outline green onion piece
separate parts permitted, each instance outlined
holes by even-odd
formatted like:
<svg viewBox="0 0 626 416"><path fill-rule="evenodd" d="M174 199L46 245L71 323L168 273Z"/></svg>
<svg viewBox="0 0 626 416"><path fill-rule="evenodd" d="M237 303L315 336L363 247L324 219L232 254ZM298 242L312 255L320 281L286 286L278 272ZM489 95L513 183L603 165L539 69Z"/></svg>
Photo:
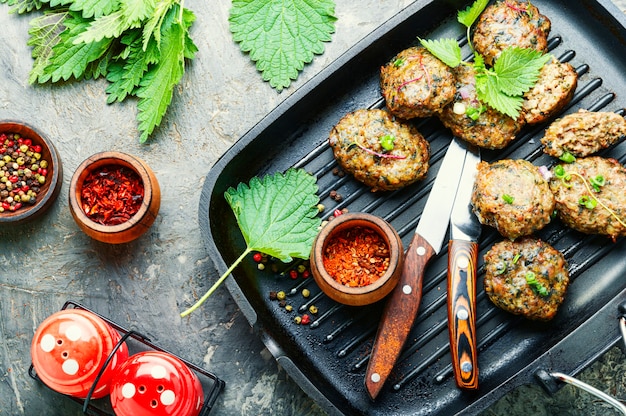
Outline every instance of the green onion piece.
<svg viewBox="0 0 626 416"><path fill-rule="evenodd" d="M404 58L398 58L393 62L393 66L397 68L398 68L404 64L405 60Z"/></svg>
<svg viewBox="0 0 626 416"><path fill-rule="evenodd" d="M506 204L512 204L514 201L514 197L510 195L506 194L504 194L503 193L502 198Z"/></svg>
<svg viewBox="0 0 626 416"><path fill-rule="evenodd" d="M597 201L595 198L591 198L585 195L584 195L578 200L579 205L583 205L584 206L588 209L594 209L597 205Z"/></svg>
<svg viewBox="0 0 626 416"><path fill-rule="evenodd" d="M379 141L381 146L385 151L389 151L393 150L394 146L395 137L392 135L384 135L379 138Z"/></svg>
<svg viewBox="0 0 626 416"><path fill-rule="evenodd" d="M598 175L593 178L590 178L589 181L593 188L596 192L599 192L601 187L605 185L605 177L602 175Z"/></svg>
<svg viewBox="0 0 626 416"><path fill-rule="evenodd" d="M513 260L513 264L516 264L519 259L521 258L521 254L517 253L514 257Z"/></svg>
<svg viewBox="0 0 626 416"><path fill-rule="evenodd" d="M558 158L561 160L566 163L572 163L576 161L576 158L570 153L566 151Z"/></svg>

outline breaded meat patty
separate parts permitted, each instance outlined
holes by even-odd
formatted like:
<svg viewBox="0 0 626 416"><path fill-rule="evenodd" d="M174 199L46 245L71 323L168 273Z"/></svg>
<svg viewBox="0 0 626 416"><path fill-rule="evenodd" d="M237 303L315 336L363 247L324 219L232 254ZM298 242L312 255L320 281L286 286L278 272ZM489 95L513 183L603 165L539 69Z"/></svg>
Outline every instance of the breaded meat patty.
<svg viewBox="0 0 626 416"><path fill-rule="evenodd" d="M362 109L345 115L331 131L329 137L329 142L338 163L344 170L369 187L374 191L383 190L393 190L401 188L425 177L429 166L429 144L412 124L394 118L389 112L379 109L366 110Z"/></svg>
<svg viewBox="0 0 626 416"><path fill-rule="evenodd" d="M529 235L542 228L549 223L554 210L555 202L548 183L537 167L525 160L504 159L492 163L480 162L478 168L472 196L472 202L473 210L482 224L488 225L497 229L501 235L512 240L522 236Z"/></svg>
<svg viewBox="0 0 626 416"><path fill-rule="evenodd" d="M618 114L611 112L590 112L583 109L575 113L569 114L551 123L541 140L545 154L559 158L566 152L576 157L582 157L589 156L612 145L626 135L626 120Z"/></svg>
<svg viewBox="0 0 626 416"><path fill-rule="evenodd" d="M441 111L443 107L453 100L455 89L455 79L449 67L422 47L411 47L399 53L388 63L381 68L380 79L381 92L386 102L387 107L391 113L401 118L407 119L430 116Z"/></svg>
<svg viewBox="0 0 626 416"><path fill-rule="evenodd" d="M555 198L558 217L563 223L574 229L587 234L597 234L606 235L613 239L626 235L626 169L615 159L592 156L584 158L579 158L571 164L562 164L555 166L552 170L553 175L550 181L550 186Z"/></svg>
<svg viewBox="0 0 626 416"><path fill-rule="evenodd" d="M526 237L515 241L505 240L497 243L484 255L485 269L484 289L488 297L497 307L516 315L521 315L532 320L547 321L553 318L564 300L569 282L568 266L563 254L542 240Z"/></svg>
<svg viewBox="0 0 626 416"><path fill-rule="evenodd" d="M514 140L524 125L523 121L516 120L480 103L477 97L475 86L475 69L471 66L461 65L454 69L457 91L454 97L454 101L444 108L439 117L444 126L450 129L455 136L482 148L491 149L502 149Z"/></svg>
<svg viewBox="0 0 626 416"><path fill-rule="evenodd" d="M520 2L512 0L504 0L488 6L480 16L473 33L473 44L476 51L483 56L487 65L492 65L503 50L513 46L547 52L547 41L551 26L550 20L539 12L537 8L529 2Z"/></svg>

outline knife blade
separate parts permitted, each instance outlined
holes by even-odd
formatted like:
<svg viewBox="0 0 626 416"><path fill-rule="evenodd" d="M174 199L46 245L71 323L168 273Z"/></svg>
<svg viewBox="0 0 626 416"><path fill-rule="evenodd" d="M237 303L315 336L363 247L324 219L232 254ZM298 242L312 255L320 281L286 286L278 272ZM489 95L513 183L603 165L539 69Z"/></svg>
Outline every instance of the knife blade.
<svg viewBox="0 0 626 416"><path fill-rule="evenodd" d="M456 384L461 389L473 390L478 389L478 370L476 324L476 270L478 250L478 240L481 230L481 224L471 209L471 197L480 155L478 148L474 146L468 146L468 152L466 156L464 166L451 215L450 226L450 239L448 249L448 324L453 371ZM455 137L454 141L460 140Z"/></svg>
<svg viewBox="0 0 626 416"><path fill-rule="evenodd" d="M404 259L402 274L398 283L392 292L385 306L374 342L366 374L365 383L368 393L372 400L376 398L392 370L401 352L415 320L421 299L423 275L429 260L440 251L447 232L452 208L467 151L466 147L456 141L452 141L444 157Z"/></svg>

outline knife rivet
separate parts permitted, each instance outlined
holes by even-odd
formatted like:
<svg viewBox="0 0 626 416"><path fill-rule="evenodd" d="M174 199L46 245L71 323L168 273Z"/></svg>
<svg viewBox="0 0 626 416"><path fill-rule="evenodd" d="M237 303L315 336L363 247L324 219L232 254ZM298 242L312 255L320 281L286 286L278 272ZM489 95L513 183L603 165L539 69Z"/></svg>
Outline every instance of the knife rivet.
<svg viewBox="0 0 626 416"><path fill-rule="evenodd" d="M469 314L467 310L463 308L457 311L457 318L461 320L467 320L469 316Z"/></svg>
<svg viewBox="0 0 626 416"><path fill-rule="evenodd" d="M419 256L423 256L426 252L426 251L425 247L421 246L418 246L416 250L416 252Z"/></svg>
<svg viewBox="0 0 626 416"><path fill-rule="evenodd" d="M409 285L404 285L402 289L404 294L409 295L412 291L412 287Z"/></svg>
<svg viewBox="0 0 626 416"><path fill-rule="evenodd" d="M462 258L459 258L458 263L459 268L463 269L467 269L468 265L469 267L469 262L468 258L464 257L460 257Z"/></svg>
<svg viewBox="0 0 626 416"><path fill-rule="evenodd" d="M471 362L467 361L461 363L461 370L464 372L468 372L472 371L473 366L472 366Z"/></svg>
<svg viewBox="0 0 626 416"><path fill-rule="evenodd" d="M371 381L375 383L376 383L380 382L381 378L380 374L376 373L373 373L371 376Z"/></svg>

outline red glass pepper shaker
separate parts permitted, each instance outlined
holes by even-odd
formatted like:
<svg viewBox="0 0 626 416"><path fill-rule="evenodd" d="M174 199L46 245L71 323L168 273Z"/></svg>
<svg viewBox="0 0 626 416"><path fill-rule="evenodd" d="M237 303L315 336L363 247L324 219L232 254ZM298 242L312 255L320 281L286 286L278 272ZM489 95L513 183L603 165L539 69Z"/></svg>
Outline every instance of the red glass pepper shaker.
<svg viewBox="0 0 626 416"><path fill-rule="evenodd" d="M42 382L55 391L82 399L86 398L105 362L121 338L118 332L95 314L81 309L67 309L52 314L42 322L36 331L31 344L31 356L34 369ZM129 357L127 345L123 342L112 358L93 391L91 398L95 399L103 397L109 393L110 381L117 368Z"/></svg>
<svg viewBox="0 0 626 416"><path fill-rule="evenodd" d="M176 357L168 353L156 351L146 351L132 355L120 368L111 381L111 403L116 416L197 416L202 409L204 398L202 387L197 376L186 364Z"/></svg>

